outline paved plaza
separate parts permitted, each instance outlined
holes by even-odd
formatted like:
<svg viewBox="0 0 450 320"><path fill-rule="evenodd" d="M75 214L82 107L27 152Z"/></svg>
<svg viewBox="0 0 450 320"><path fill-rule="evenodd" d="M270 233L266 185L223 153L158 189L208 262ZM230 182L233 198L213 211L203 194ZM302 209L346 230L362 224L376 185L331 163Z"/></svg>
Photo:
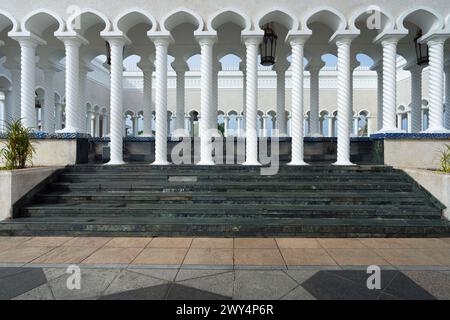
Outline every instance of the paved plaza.
<svg viewBox="0 0 450 320"><path fill-rule="evenodd" d="M197 300L286 299L290 300L339 299L450 299L450 239L235 239L175 238L98 238L40 237L2 237L0 241L0 299L105 299L122 300L133 299L154 300L166 299L173 300L184 299ZM367 269L368 265L378 265L381 269L381 289L372 290L367 289ZM67 273L68 266L79 266L81 273L81 290L70 290L66 287L71 274Z"/></svg>

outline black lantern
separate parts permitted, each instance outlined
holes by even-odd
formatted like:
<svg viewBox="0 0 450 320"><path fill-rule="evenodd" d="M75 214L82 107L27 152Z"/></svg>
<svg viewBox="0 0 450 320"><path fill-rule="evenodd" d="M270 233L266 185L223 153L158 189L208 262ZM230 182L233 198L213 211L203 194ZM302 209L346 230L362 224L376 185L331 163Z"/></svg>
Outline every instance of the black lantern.
<svg viewBox="0 0 450 320"><path fill-rule="evenodd" d="M266 66L271 66L275 64L276 56L276 50L278 37L275 33L273 29L268 25L264 28L264 34L263 41L260 47L261 61L261 65Z"/></svg>
<svg viewBox="0 0 450 320"><path fill-rule="evenodd" d="M418 65L424 65L429 63L429 49L427 45L425 44L420 43L419 40L422 36L422 31L418 29L418 33L414 39L414 43L416 52L417 62Z"/></svg>

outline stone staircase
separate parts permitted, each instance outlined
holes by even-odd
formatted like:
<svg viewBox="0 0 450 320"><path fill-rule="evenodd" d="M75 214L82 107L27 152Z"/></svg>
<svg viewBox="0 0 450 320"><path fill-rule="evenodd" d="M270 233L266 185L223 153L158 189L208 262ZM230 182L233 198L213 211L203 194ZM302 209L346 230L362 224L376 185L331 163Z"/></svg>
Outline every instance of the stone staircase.
<svg viewBox="0 0 450 320"><path fill-rule="evenodd" d="M283 166L276 176L260 176L260 167L224 166L211 167L191 166L156 167L142 164L131 164L117 167L93 165L67 167L40 188L31 193L18 209L15 219L0 223L0 235L23 235L48 236L52 235L89 236L174 236L253 237L435 237L450 235L450 224L442 218L443 206L402 171L383 166L340 167L325 165L298 167Z"/></svg>

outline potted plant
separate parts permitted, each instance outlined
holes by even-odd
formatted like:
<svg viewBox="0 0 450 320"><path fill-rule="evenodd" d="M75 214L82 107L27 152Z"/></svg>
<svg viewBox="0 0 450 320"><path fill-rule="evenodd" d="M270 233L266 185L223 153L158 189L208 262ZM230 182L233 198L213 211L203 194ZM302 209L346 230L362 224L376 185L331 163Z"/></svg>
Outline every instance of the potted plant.
<svg viewBox="0 0 450 320"><path fill-rule="evenodd" d="M5 163L5 170L24 169L30 162L35 151L30 138L32 133L31 129L24 127L20 119L19 120L15 120L6 123L6 145L0 150L0 154L3 158Z"/></svg>

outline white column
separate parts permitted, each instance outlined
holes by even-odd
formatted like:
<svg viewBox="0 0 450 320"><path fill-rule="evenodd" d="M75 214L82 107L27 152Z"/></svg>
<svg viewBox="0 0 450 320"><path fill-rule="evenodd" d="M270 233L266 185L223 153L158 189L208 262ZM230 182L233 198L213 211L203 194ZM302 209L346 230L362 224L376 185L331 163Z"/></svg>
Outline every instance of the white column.
<svg viewBox="0 0 450 320"><path fill-rule="evenodd" d="M267 126L268 122L267 119L268 121L268 117L269 116L265 115L263 116L262 117L262 137L268 137L269 134Z"/></svg>
<svg viewBox="0 0 450 320"><path fill-rule="evenodd" d="M214 60L213 67L213 99L211 117L211 125L212 133L214 137L221 137L220 133L218 130L218 109L219 87L219 72L221 69L221 63L218 61Z"/></svg>
<svg viewBox="0 0 450 320"><path fill-rule="evenodd" d="M133 129L132 127L133 136L136 137L138 136L138 131L139 133L138 126L138 121L139 117L137 116L133 116L132 119L132 123Z"/></svg>
<svg viewBox="0 0 450 320"><path fill-rule="evenodd" d="M156 117L155 158L153 165L169 165L167 158L167 57L168 47L171 41L169 36L162 35L160 36L155 36L153 39L156 49L156 59L155 63L156 75L155 110Z"/></svg>
<svg viewBox="0 0 450 320"><path fill-rule="evenodd" d="M408 111L407 114L407 128L408 126L407 131L408 133L412 133L412 122L411 111Z"/></svg>
<svg viewBox="0 0 450 320"><path fill-rule="evenodd" d="M377 131L381 130L383 126L383 69L382 60L381 60L377 62L376 62L372 68L371 70L376 71L377 75Z"/></svg>
<svg viewBox="0 0 450 320"><path fill-rule="evenodd" d="M79 127L83 133L87 132L86 124L87 110L86 100L87 78L88 72L92 71L85 65L86 64L80 62L79 85L79 104L80 106L78 110L77 109L78 118L80 122Z"/></svg>
<svg viewBox="0 0 450 320"><path fill-rule="evenodd" d="M104 137L108 135L108 115L106 114L103 115L102 128L102 137Z"/></svg>
<svg viewBox="0 0 450 320"><path fill-rule="evenodd" d="M21 73L20 69L10 69L11 75L11 79L12 83L11 87L12 103L12 118L15 119L20 119L21 117Z"/></svg>
<svg viewBox="0 0 450 320"><path fill-rule="evenodd" d="M43 70L44 76L44 86L45 90L44 103L42 110L42 131L49 133L55 133L55 84L54 80L55 74L55 69L51 68L46 68Z"/></svg>
<svg viewBox="0 0 450 320"><path fill-rule="evenodd" d="M191 118L190 116L185 114L184 116L184 120L185 122L184 126L187 136L191 136L191 127L190 129Z"/></svg>
<svg viewBox="0 0 450 320"><path fill-rule="evenodd" d="M168 137L171 137L171 122L173 119L173 117L172 116L168 114L167 117L167 133Z"/></svg>
<svg viewBox="0 0 450 320"><path fill-rule="evenodd" d="M110 82L111 80L110 89L110 109L111 115L110 152L111 156L108 165L117 165L124 164L123 157L123 133L124 129L123 124L123 50L125 45L130 42L125 37L117 36L118 37L113 36L104 38L109 42L111 50Z"/></svg>
<svg viewBox="0 0 450 320"><path fill-rule="evenodd" d="M320 71L324 65L323 61L322 60L318 61L313 61L311 65L308 65L308 69L310 73L310 108L309 131L309 135L313 137L318 137L322 136L319 129L319 89L320 91L319 82L319 75Z"/></svg>
<svg viewBox="0 0 450 320"><path fill-rule="evenodd" d="M417 65L417 62L414 60L403 69L410 71L411 75L411 109L410 120L411 126L408 126L408 131L413 133L417 133L421 131L422 123L422 115L421 111L422 105L422 66Z"/></svg>
<svg viewBox="0 0 450 320"><path fill-rule="evenodd" d="M450 61L448 61L445 67L445 103L446 117L445 121L446 129L450 130Z"/></svg>
<svg viewBox="0 0 450 320"><path fill-rule="evenodd" d="M258 158L257 118L258 96L258 48L262 38L261 36L244 36L243 38L246 48L246 106L245 110L246 124L246 160L243 165L253 166L260 165Z"/></svg>
<svg viewBox="0 0 450 320"><path fill-rule="evenodd" d="M96 113L95 114L95 137L100 137L100 114Z"/></svg>
<svg viewBox="0 0 450 320"><path fill-rule="evenodd" d="M224 137L228 137L229 120L229 116L224 115L226 116L223 117L224 121Z"/></svg>
<svg viewBox="0 0 450 320"><path fill-rule="evenodd" d="M152 124L153 105L152 96L152 82L154 69L153 65L140 68L143 70L143 110L144 114L143 125L143 137L153 137Z"/></svg>
<svg viewBox="0 0 450 320"><path fill-rule="evenodd" d="M5 100L0 100L0 132L4 132L6 129L6 104Z"/></svg>
<svg viewBox="0 0 450 320"><path fill-rule="evenodd" d="M445 133L450 132L444 128L443 110L443 103L444 89L443 85L444 77L444 45L446 38L444 37L435 37L427 41L429 49L429 128L424 132L431 133Z"/></svg>
<svg viewBox="0 0 450 320"><path fill-rule="evenodd" d="M212 106L214 97L213 96L213 46L216 40L216 36L207 35L209 36L198 36L197 39L201 48L201 109L200 116L201 114L200 125L200 160L199 165L214 165L212 154L211 127L210 121L211 121Z"/></svg>
<svg viewBox="0 0 450 320"><path fill-rule="evenodd" d="M286 71L290 65L286 64L277 64L273 67L276 72L277 78L277 111L276 124L276 128L280 137L286 137L287 135L286 107Z"/></svg>
<svg viewBox="0 0 450 320"><path fill-rule="evenodd" d="M353 117L353 134L356 138L357 137L360 135L358 134L359 128L359 118L360 117L357 116Z"/></svg>
<svg viewBox="0 0 450 320"><path fill-rule="evenodd" d="M292 60L291 64L292 74L292 119L291 123L292 137L292 161L288 164L297 166L306 165L304 161L304 104L303 100L304 90L304 45L307 39L306 37L297 37L289 39L289 42L292 49Z"/></svg>
<svg viewBox="0 0 450 320"><path fill-rule="evenodd" d="M77 133L81 132L80 124L83 119L79 113L79 93L80 95L79 86L80 84L79 79L80 70L79 69L79 52L81 44L87 44L86 40L80 37L69 37L60 37L60 40L64 42L66 53L65 79L66 101L66 109L65 111L66 115L65 128L59 132L72 133Z"/></svg>
<svg viewBox="0 0 450 320"><path fill-rule="evenodd" d="M402 130L402 114L398 113L400 114L397 114L397 128L400 130Z"/></svg>
<svg viewBox="0 0 450 320"><path fill-rule="evenodd" d="M338 142L337 149L337 161L335 165L347 166L352 164L350 161L350 122L351 94L352 96L351 87L351 69L350 62L351 64L350 50L353 37L351 36L341 36L337 39L336 43L338 50L338 69L337 82L338 86L337 95L338 111L337 128L338 126L337 133Z"/></svg>
<svg viewBox="0 0 450 320"><path fill-rule="evenodd" d="M351 54L350 76L350 93L351 91L350 98L349 119L353 119L351 123L350 124L350 137L357 137L358 135L358 124L356 124L356 128L354 122L357 115L355 116L353 101L354 103L354 78L353 74L355 69L360 66L360 64L356 57L357 56L352 53Z"/></svg>
<svg viewBox="0 0 450 320"><path fill-rule="evenodd" d="M19 43L21 48L21 117L23 125L28 128L33 128L37 130L36 124L35 95L36 50L38 45L46 44L44 41L29 37L21 37L16 39Z"/></svg>
<svg viewBox="0 0 450 320"><path fill-rule="evenodd" d="M61 103L57 102L55 106L55 131L58 131L62 129L62 107Z"/></svg>
<svg viewBox="0 0 450 320"><path fill-rule="evenodd" d="M383 126L379 133L394 133L401 132L396 125L397 89L397 44L401 36L395 35L387 35L381 41L383 49Z"/></svg>
<svg viewBox="0 0 450 320"><path fill-rule="evenodd" d="M328 130L327 135L329 137L333 137L333 121L334 117L332 116L327 116L328 125L327 132Z"/></svg>
<svg viewBox="0 0 450 320"><path fill-rule="evenodd" d="M239 114L236 118L236 136L238 137L242 137L242 116L240 115Z"/></svg>
<svg viewBox="0 0 450 320"><path fill-rule="evenodd" d="M175 61L177 62L172 64L172 65L176 73L176 112L174 137L182 137L187 136L187 130L185 130L184 116L185 114L185 74L189 69L189 68L185 61Z"/></svg>
<svg viewBox="0 0 450 320"><path fill-rule="evenodd" d="M239 137L243 136L243 132L245 132L245 115L247 103L247 76L246 67L247 63L245 55L240 64L240 70L243 74L243 92L242 90L243 95L242 97L243 105L242 103L243 108L241 116L242 116L240 129L243 130L239 133Z"/></svg>
<svg viewBox="0 0 450 320"><path fill-rule="evenodd" d="M127 137L128 133L127 132L127 115L123 115L123 124L122 135L123 137Z"/></svg>
<svg viewBox="0 0 450 320"><path fill-rule="evenodd" d="M7 122L8 124L13 118L14 98L11 90L9 89L5 90L4 91L5 97L5 101L4 116L3 120ZM6 125L6 123L3 124Z"/></svg>
<svg viewBox="0 0 450 320"><path fill-rule="evenodd" d="M93 136L93 132L92 128L93 130L92 123L92 113L91 111L87 111L86 126L87 130L86 130L88 134L91 134L89 135Z"/></svg>

